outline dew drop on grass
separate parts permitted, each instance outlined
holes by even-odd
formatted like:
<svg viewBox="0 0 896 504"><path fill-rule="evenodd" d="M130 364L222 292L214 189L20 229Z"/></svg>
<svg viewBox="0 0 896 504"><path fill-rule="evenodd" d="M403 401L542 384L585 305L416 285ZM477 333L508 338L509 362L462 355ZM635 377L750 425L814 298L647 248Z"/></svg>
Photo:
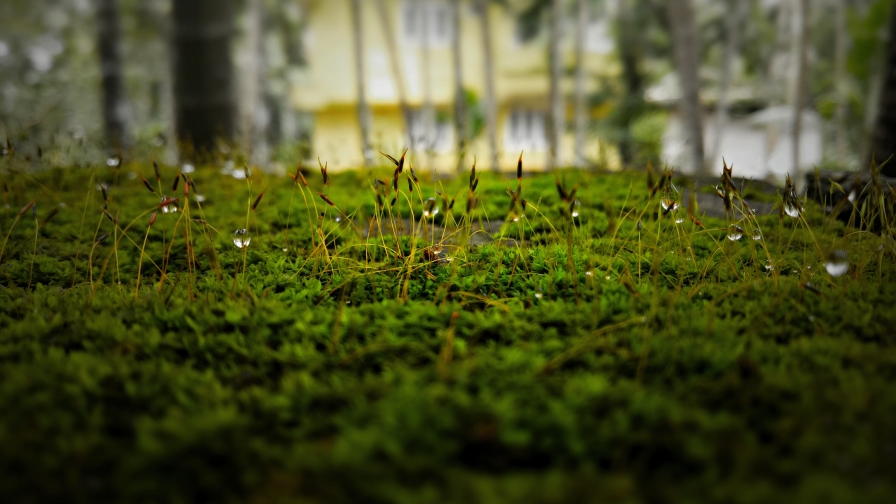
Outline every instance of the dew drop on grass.
<svg viewBox="0 0 896 504"><path fill-rule="evenodd" d="M684 219L680 217L679 217L675 219L675 223L678 224L679 224L683 223Z"/></svg>
<svg viewBox="0 0 896 504"><path fill-rule="evenodd" d="M767 260L766 264L764 267L766 271L773 271L774 269L774 267L771 261L772 260Z"/></svg>
<svg viewBox="0 0 896 504"><path fill-rule="evenodd" d="M841 276L847 272L849 265L847 259L847 253L843 250L834 250L829 254L825 263L825 268L830 275L834 277L838 277Z"/></svg>
<svg viewBox="0 0 896 504"><path fill-rule="evenodd" d="M182 172L187 174L189 173L193 173L195 170L194 164L187 163L183 165L182 164L181 170Z"/></svg>
<svg viewBox="0 0 896 504"><path fill-rule="evenodd" d="M784 209L785 213L789 216L793 218L798 218L800 215L800 209L796 206L788 204L785 204Z"/></svg>
<svg viewBox="0 0 896 504"><path fill-rule="evenodd" d="M109 157L106 161L107 166L112 167L117 167L120 161L119 159L114 157Z"/></svg>
<svg viewBox="0 0 896 504"><path fill-rule="evenodd" d="M239 229L234 232L233 237L233 242L236 247L241 249L250 246L251 238L246 229Z"/></svg>
<svg viewBox="0 0 896 504"><path fill-rule="evenodd" d="M736 225L731 225L729 228L727 238L731 241L737 241L741 239L745 231L740 227Z"/></svg>
<svg viewBox="0 0 896 504"><path fill-rule="evenodd" d="M423 214L425 218L433 217L439 213L439 209L436 203L435 198L430 198L426 200L424 206L424 210Z"/></svg>
<svg viewBox="0 0 896 504"><path fill-rule="evenodd" d="M177 212L179 208L176 201L161 207L161 209L165 214ZM163 202L169 199L167 196L163 195L160 202Z"/></svg>
<svg viewBox="0 0 896 504"><path fill-rule="evenodd" d="M574 219L579 217L579 208L581 204L579 200L575 200L573 203L572 208L571 215Z"/></svg>
<svg viewBox="0 0 896 504"><path fill-rule="evenodd" d="M585 274L585 276L589 277L593 276L593 272L591 271L586 271Z"/></svg>
<svg viewBox="0 0 896 504"><path fill-rule="evenodd" d="M759 241L762 240L762 236L761 232L757 229L755 231L754 229L753 240Z"/></svg>
<svg viewBox="0 0 896 504"><path fill-rule="evenodd" d="M543 296L542 293L536 293L535 296L538 299L542 299Z"/></svg>

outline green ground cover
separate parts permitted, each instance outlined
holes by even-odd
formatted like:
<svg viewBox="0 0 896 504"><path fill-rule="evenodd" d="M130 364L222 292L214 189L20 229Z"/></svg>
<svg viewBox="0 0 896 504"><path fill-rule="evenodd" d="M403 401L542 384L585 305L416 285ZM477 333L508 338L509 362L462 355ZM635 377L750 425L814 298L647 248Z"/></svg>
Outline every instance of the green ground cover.
<svg viewBox="0 0 896 504"><path fill-rule="evenodd" d="M5 159L0 268L0 486L8 502L892 502L896 491L896 294L892 207L874 188L855 213L854 227L827 218L811 203L800 216L751 214L723 176L719 189L732 206L728 220L704 216L664 177L633 173L597 174L569 171L517 179L490 174L439 180L404 169L394 190L392 169L331 175L326 186L318 172L293 179L252 170L244 180L219 173L220 165L200 167L172 188L178 170L162 166L159 181L148 161L113 168L48 170L34 174ZM163 193L177 198L178 211L164 213L160 204Z"/></svg>

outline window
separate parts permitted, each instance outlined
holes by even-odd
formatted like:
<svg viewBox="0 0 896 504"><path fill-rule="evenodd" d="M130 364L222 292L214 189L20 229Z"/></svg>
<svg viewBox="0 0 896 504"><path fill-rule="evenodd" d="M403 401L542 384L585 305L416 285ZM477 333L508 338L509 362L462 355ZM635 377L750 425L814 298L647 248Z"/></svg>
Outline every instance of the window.
<svg viewBox="0 0 896 504"><path fill-rule="evenodd" d="M449 4L443 0L406 0L402 5L402 34L405 42L420 45L426 44L430 47L447 47L452 41L453 33L451 20L452 12Z"/></svg>
<svg viewBox="0 0 896 504"><path fill-rule="evenodd" d="M426 114L424 110L419 109L411 111L408 128L410 137L409 142L411 150L442 152L450 152L452 148L453 136L453 130L452 125L445 115L435 111L431 114Z"/></svg>
<svg viewBox="0 0 896 504"><path fill-rule="evenodd" d="M541 151L547 150L546 121L544 112L535 110L515 109L509 113L505 125L505 137L504 144L506 150L518 150Z"/></svg>

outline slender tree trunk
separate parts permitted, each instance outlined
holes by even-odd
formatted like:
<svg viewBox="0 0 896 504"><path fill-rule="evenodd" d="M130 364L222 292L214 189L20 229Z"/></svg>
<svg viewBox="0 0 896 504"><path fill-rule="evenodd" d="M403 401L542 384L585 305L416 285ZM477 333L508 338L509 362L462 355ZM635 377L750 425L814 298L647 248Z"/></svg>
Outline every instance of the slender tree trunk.
<svg viewBox="0 0 896 504"><path fill-rule="evenodd" d="M233 89L233 65L230 49L230 44L233 32L233 16L232 5L229 0L174 0L172 13L174 25L175 120L179 139L202 151L210 151L219 137L231 141L234 132L235 100Z"/></svg>
<svg viewBox="0 0 896 504"><path fill-rule="evenodd" d="M705 167L701 111L699 91L699 50L693 9L690 0L669 0L667 4L672 34L676 68L682 91L679 107L689 148L686 162L693 173L704 173Z"/></svg>
<svg viewBox="0 0 896 504"><path fill-rule="evenodd" d="M384 0L377 0L377 8L387 45L390 67L393 77L398 95L399 103L403 118L405 130L405 137L409 139L411 133L410 129L411 111L407 99L403 74L399 56L393 23Z"/></svg>
<svg viewBox="0 0 896 504"><path fill-rule="evenodd" d="M245 60L241 62L240 74L243 80L243 88L240 94L240 129L242 145L245 152L250 153L254 163L266 161L268 147L267 143L268 109L266 86L267 79L266 54L264 43L265 23L265 8L263 0L246 0L246 49Z"/></svg>
<svg viewBox="0 0 896 504"><path fill-rule="evenodd" d="M624 166L632 164L635 160L634 148L630 132L630 124L635 114L641 107L643 100L643 80L639 66L640 56L639 40L641 36L638 32L633 17L633 9L637 6L638 0L619 2L617 38L626 92L625 101L626 118L625 131L621 136L619 142L619 148L621 160Z"/></svg>
<svg viewBox="0 0 896 504"><path fill-rule="evenodd" d="M113 150L118 150L127 146L130 142L129 130L131 119L131 113L125 91L122 60L122 42L119 0L99 0L97 6L98 43L101 65L103 100L103 116L107 147Z"/></svg>
<svg viewBox="0 0 896 504"><path fill-rule="evenodd" d="M587 104L585 92L585 41L588 18L588 9L587 0L577 0L577 13L578 17L577 24L576 57L575 88L575 156L574 165L578 168L586 167L585 144L588 121L587 114Z"/></svg>
<svg viewBox="0 0 896 504"><path fill-rule="evenodd" d="M795 35L797 39L797 63L796 86L794 94L794 101L792 139L793 146L792 155L793 170L796 174L800 174L800 144L802 133L803 113L807 98L808 76L809 6L809 0L794 0L796 3L794 12L796 17L795 21L797 28ZM797 184L801 185L803 177L798 177Z"/></svg>
<svg viewBox="0 0 896 504"><path fill-rule="evenodd" d="M561 88L562 82L562 56L560 48L562 13L561 0L551 0L550 11L549 53L550 75L550 105L549 144L551 169L558 167L561 160L560 145L562 135L565 129L565 110Z"/></svg>
<svg viewBox="0 0 896 504"><path fill-rule="evenodd" d="M452 16L453 30L452 53L454 72L454 109L457 162L457 171L464 170L467 133L466 118L466 98L463 86L461 43L461 0L452 0Z"/></svg>
<svg viewBox="0 0 896 504"><path fill-rule="evenodd" d="M728 94L733 77L734 65L740 53L741 35L741 23L747 12L748 5L747 0L733 0L734 5L727 16L725 25L726 29L725 49L723 57L716 110L715 127L715 136L709 160L710 165L715 162L720 153L724 131L728 120L730 103Z"/></svg>
<svg viewBox="0 0 896 504"><path fill-rule="evenodd" d="M425 152L428 166L432 169L432 157L435 146L434 130L435 124L435 116L432 98L431 57L431 43L430 30L435 28L431 25L431 5L429 0L421 0L420 4L423 34L421 49L422 111L421 118Z"/></svg>
<svg viewBox="0 0 896 504"><path fill-rule="evenodd" d="M835 91L837 103L835 111L837 158L838 162L842 165L846 164L847 160L848 144L846 126L847 105L846 86L846 67L847 35L845 6L846 0L835 0L835 21L836 25L835 44Z"/></svg>
<svg viewBox="0 0 896 504"><path fill-rule="evenodd" d="M491 164L490 168L494 171L500 171L498 155L496 98L494 80L494 72L492 46L491 24L489 10L489 0L477 0L481 17L481 26L484 57L485 95L483 99L486 127Z"/></svg>
<svg viewBox="0 0 896 504"><path fill-rule="evenodd" d="M884 66L883 77L884 82L880 97L876 123L872 139L872 153L877 164L887 162L883 169L882 174L889 176L896 176L896 158L889 159L896 155L896 7L891 14L889 33L889 39L887 43L887 54Z"/></svg>
<svg viewBox="0 0 896 504"><path fill-rule="evenodd" d="M371 145L371 112L367 102L365 81L366 75L364 52L364 43L361 5L360 0L351 0L356 81L357 103L357 111L360 130L362 152L365 167L371 166L373 162L373 153Z"/></svg>

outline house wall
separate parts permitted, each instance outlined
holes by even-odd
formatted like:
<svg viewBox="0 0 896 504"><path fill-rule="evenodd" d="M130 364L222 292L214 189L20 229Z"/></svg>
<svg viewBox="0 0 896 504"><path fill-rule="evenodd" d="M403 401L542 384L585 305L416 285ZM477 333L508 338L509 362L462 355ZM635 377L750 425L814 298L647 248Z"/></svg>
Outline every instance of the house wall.
<svg viewBox="0 0 896 504"><path fill-rule="evenodd" d="M312 154L328 161L333 169L354 168L363 164L356 104L356 80L349 0L328 0L313 3L305 36L309 67L294 76L291 97L295 108L315 114ZM547 112L549 83L546 37L544 33L524 45L515 38L515 19L510 6L490 5L495 69L495 85L498 103L498 134L501 166L512 171L519 152L516 146L504 145L505 129L511 110L522 108ZM404 123L399 112L398 87L392 76L384 30L374 0L361 0L367 97L373 114L372 143L375 149L393 153L402 152L408 143L404 136ZM412 108L419 108L424 102L424 47L403 34L409 31L403 12L404 4L416 0L385 0L394 29L407 101ZM461 24L462 68L464 86L481 98L485 87L485 78L480 18L470 2L463 2ZM429 48L430 90L433 105L450 116L453 110L454 81L451 45L447 43ZM597 91L597 76L618 74L619 69L606 53L588 53L586 57L588 72L586 93ZM458 162L455 152L427 153L421 150L409 154L422 160L417 166L431 166L439 170L453 170ZM618 160L610 146L602 147L597 138L589 137L586 148L589 158L611 166ZM541 148L527 149L525 159L530 170L547 166L548 154ZM484 132L469 145L470 163L474 154L483 161L489 157ZM561 140L561 162L572 164L574 137L569 132ZM566 62L572 66L574 55L572 35L563 39ZM574 80L568 75L562 83L564 92L571 105ZM566 120L572 124L572 112Z"/></svg>

